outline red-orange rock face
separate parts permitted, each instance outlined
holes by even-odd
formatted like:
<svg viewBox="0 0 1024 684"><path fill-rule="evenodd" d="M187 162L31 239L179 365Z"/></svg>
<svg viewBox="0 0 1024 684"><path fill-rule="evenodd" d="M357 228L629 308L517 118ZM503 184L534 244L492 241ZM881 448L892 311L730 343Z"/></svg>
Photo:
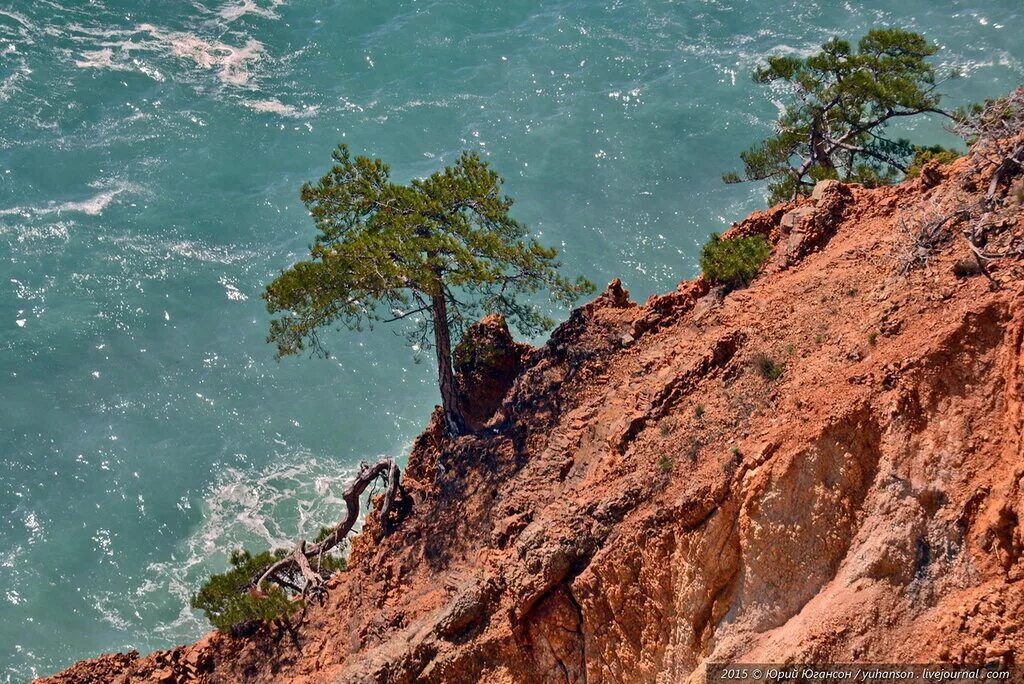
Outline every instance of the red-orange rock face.
<svg viewBox="0 0 1024 684"><path fill-rule="evenodd" d="M480 430L492 418L521 372L526 358L531 349L528 345L514 342L505 321L500 315L492 314L470 327L454 350L454 368L456 373L459 397L464 409L468 427L472 430Z"/></svg>
<svg viewBox="0 0 1024 684"><path fill-rule="evenodd" d="M51 682L698 682L708 661L1023 662L1024 658L1024 268L1017 257L994 259L987 277L956 265L972 257L956 223L922 259L913 234L923 219L976 202L986 184L968 158L897 187L826 187L814 198L758 213L732 230L769 235L777 252L752 287L724 295L700 279L638 307L616 282L596 301L576 311L543 348L526 353L494 318L481 322L473 334L499 353L460 361L462 388L484 432L447 441L435 424L415 443L406 480L412 505L393 533L383 537L373 518L353 546L350 571L333 578L326 606L313 606L296 642L265 632L244 640L213 634L199 644L147 656L109 656L77 665ZM1008 200L1005 210L986 217L1002 250L1024 239L1021 207Z"/></svg>

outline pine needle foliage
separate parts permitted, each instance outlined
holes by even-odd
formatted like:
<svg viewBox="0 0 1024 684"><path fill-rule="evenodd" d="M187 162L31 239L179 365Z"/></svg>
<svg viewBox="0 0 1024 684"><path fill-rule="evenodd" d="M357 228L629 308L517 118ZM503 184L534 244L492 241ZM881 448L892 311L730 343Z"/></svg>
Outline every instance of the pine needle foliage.
<svg viewBox="0 0 1024 684"><path fill-rule="evenodd" d="M935 161L942 165L950 164L962 156L958 151L939 145L927 146L915 147L915 153L906 171L905 178L916 178L920 173L924 166L930 162Z"/></svg>
<svg viewBox="0 0 1024 684"><path fill-rule="evenodd" d="M410 341L418 348L434 348L437 356L440 388L449 430L457 435L465 429L452 378L452 335L457 338L485 313L498 313L524 334L535 335L554 326L531 302L533 295L546 290L554 302L568 305L595 288L586 278L568 279L560 275L556 249L539 244L510 213L513 201L502 193L502 179L474 152L465 152L451 167L406 184L393 183L388 165L381 160L352 155L344 144L333 152L334 167L316 183L305 183L300 193L318 231L307 259L282 272L263 293L269 313L279 315L271 321L268 341L276 345L278 357L309 351L326 356L319 332L335 326L359 330L381 322L405 321Z"/></svg>
<svg viewBox="0 0 1024 684"><path fill-rule="evenodd" d="M501 194L502 179L474 152L464 152L454 165L405 185L392 183L388 164L364 156L353 157L345 144L333 151L334 167L316 183L305 183L300 193L318 230L309 258L280 273L263 294L270 312L282 315L271 322L269 341L276 345L279 357L306 351L325 352L316 333L336 323L358 330L378 322L410 318L418 335L431 326L430 316L418 316L429 310L433 295L447 298L454 332L459 333L485 313L499 313L525 334L536 334L551 327L553 322L519 298L547 289L555 301L568 304L594 287L583 278L570 281L558 274L557 251L529 237L526 227L509 215L514 200Z"/></svg>
<svg viewBox="0 0 1024 684"><path fill-rule="evenodd" d="M192 597L191 606L195 609L202 609L213 626L223 631L229 631L247 622L268 621L291 615L301 607L299 603L292 601L279 586L265 587L260 591L250 586L254 580L265 568L286 555L287 551L279 550L274 552L267 551L254 556L246 551L235 551L230 558L231 569L225 573L212 575L198 592Z"/></svg>
<svg viewBox="0 0 1024 684"><path fill-rule="evenodd" d="M290 552L281 549L253 555L243 549L232 553L229 560L231 568L226 573L212 574L191 600L191 608L203 610L211 624L218 629L227 632L234 631L249 624L287 619L302 609L303 602L280 587L266 583L258 588L252 584L270 565L286 556ZM335 554L326 554L320 559L319 570L324 579L335 572L346 570L345 558Z"/></svg>
<svg viewBox="0 0 1024 684"><path fill-rule="evenodd" d="M950 116L940 108L937 73L928 60L940 48L915 32L892 28L870 30L854 48L849 42L835 37L822 45L820 51L808 57L770 56L765 65L754 72L755 82L784 87L790 97L775 125L775 134L741 154L744 174L729 173L722 177L728 183L768 179L772 203L788 200L810 191L818 180L835 179L872 186L895 181L905 173L916 149L908 140L886 136L886 126L895 119L929 113Z"/></svg>
<svg viewBox="0 0 1024 684"><path fill-rule="evenodd" d="M724 285L730 290L748 286L757 275L773 250L767 239L760 235L730 238L724 241L718 233L712 233L709 240L701 249L700 264L704 276L713 282Z"/></svg>

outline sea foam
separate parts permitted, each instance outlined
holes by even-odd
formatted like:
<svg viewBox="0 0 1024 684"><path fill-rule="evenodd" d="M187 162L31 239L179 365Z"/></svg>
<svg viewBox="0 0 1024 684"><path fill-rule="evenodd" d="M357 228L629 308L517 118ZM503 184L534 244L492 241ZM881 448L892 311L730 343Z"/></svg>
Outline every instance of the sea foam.
<svg viewBox="0 0 1024 684"><path fill-rule="evenodd" d="M247 86L252 78L251 65L261 60L264 52L264 45L256 39L248 38L243 45L237 46L218 40L204 38L193 32L167 30L152 24L139 24L127 37L125 31L105 31L87 30L79 25L71 30L75 33L102 38L92 44L96 49L82 50L74 63L79 68L104 69L114 71L138 71L157 80L164 80L159 70L135 57L136 52L166 54L191 62L201 69L215 72L220 82L235 86Z"/></svg>
<svg viewBox="0 0 1024 684"><path fill-rule="evenodd" d="M149 33L161 46L165 46L175 56L192 61L201 68L216 71L219 79L225 83L238 86L246 85L251 77L248 65L261 59L264 48L263 43L251 38L242 47L236 47L220 41L204 39L193 33L165 31L150 24L138 25L138 31Z"/></svg>
<svg viewBox="0 0 1024 684"><path fill-rule="evenodd" d="M254 0L241 0L241 1L224 7L218 12L219 16L229 22L233 21L247 14L252 14L268 18L275 19L279 16L273 9L284 4L284 0L270 0L270 7L262 7Z"/></svg>
<svg viewBox="0 0 1024 684"><path fill-rule="evenodd" d="M82 200L50 201L42 205L23 207L15 207L0 209L0 217L7 216L18 216L22 218L31 218L35 216L44 216L52 214L75 213L80 213L91 216L98 216L120 195L127 192L136 193L141 191L140 187L132 183L117 181L100 181L89 185L101 191L92 196Z"/></svg>
<svg viewBox="0 0 1024 684"><path fill-rule="evenodd" d="M293 546L297 536L314 537L320 527L334 522L345 505L339 494L354 471L351 467L329 459L319 459L307 453L295 452L278 456L272 463L261 469L254 469L245 465L243 456L237 455L240 464L223 468L209 489L196 498L202 502L204 512L200 526L183 541L170 560L149 565L145 580L135 593L132 603L142 604L156 596L170 594L178 596L183 606L209 572L223 570L224 555L235 549L244 547L253 551ZM206 627L202 618L185 606L175 621L158 626L155 630L169 637L193 635ZM184 496L179 506L185 511L193 506Z"/></svg>
<svg viewBox="0 0 1024 684"><path fill-rule="evenodd" d="M318 112L318 107L314 106L305 106L300 109L292 105L283 103L276 99L266 99L264 100L243 100L242 104L248 108L261 113L266 113L275 114L286 117L297 118L308 118L316 116Z"/></svg>

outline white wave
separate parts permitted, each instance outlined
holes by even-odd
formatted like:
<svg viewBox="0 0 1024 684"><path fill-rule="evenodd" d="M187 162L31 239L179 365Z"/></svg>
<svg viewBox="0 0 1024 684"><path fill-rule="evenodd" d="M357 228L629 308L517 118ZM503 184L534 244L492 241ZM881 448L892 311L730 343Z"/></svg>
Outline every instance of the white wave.
<svg viewBox="0 0 1024 684"><path fill-rule="evenodd" d="M0 216L16 215L26 219L38 216L67 213L81 213L91 216L100 215L115 199L118 195L128 192L139 192L140 188L132 183L101 181L90 185L95 188L105 188L93 196L83 200L51 201L42 206L16 207L0 209Z"/></svg>
<svg viewBox="0 0 1024 684"><path fill-rule="evenodd" d="M0 9L0 17L4 17L13 21L14 25L6 24L0 20L0 35L7 39L15 39L20 40L27 44L33 44L31 33L36 29L25 16L15 11Z"/></svg>
<svg viewBox="0 0 1024 684"><path fill-rule="evenodd" d="M0 10L0 16L4 16L9 18L26 28L30 28L31 25L27 18L21 14L11 10Z"/></svg>
<svg viewBox="0 0 1024 684"><path fill-rule="evenodd" d="M118 594L110 592L104 592L92 597L94 603L95 609L100 615L102 619L114 628L120 631L126 631L132 626L130 621L123 617L119 611L114 607L122 602L122 597Z"/></svg>
<svg viewBox="0 0 1024 684"><path fill-rule="evenodd" d="M141 241L131 236L115 236L111 241L119 247L122 253L130 251L141 255L145 258L160 262L173 261L181 258L216 264L228 265L243 262L250 262L259 255L255 251L234 246L207 245L199 241L189 240L163 241Z"/></svg>
<svg viewBox="0 0 1024 684"><path fill-rule="evenodd" d="M793 56L799 58L806 58L817 53L820 48L816 42L799 47L783 43L779 44L768 50L768 54L775 55Z"/></svg>
<svg viewBox="0 0 1024 684"><path fill-rule="evenodd" d="M81 212L87 215L95 216L100 215L103 211L114 199L118 195L125 191L122 187L121 188L105 191L85 200L79 201L70 201L58 203L52 207L37 212L39 213Z"/></svg>
<svg viewBox="0 0 1024 684"><path fill-rule="evenodd" d="M291 105L283 103L276 99L268 99L266 100L242 100L242 105L258 112L276 114L282 116L294 118L308 118L316 116L318 112L318 107L310 105L302 107L301 109Z"/></svg>
<svg viewBox="0 0 1024 684"><path fill-rule="evenodd" d="M30 511L23 517L23 523L29 535L29 544L33 544L43 538L43 528L35 513Z"/></svg>
<svg viewBox="0 0 1024 684"><path fill-rule="evenodd" d="M39 225L29 225L18 222L11 222L11 226L6 221L0 221L0 235L13 235L19 243L40 240L58 240L66 242L70 237L71 229L75 226L74 221L60 220ZM32 219L32 214L27 210L17 208L13 210L0 210L0 216L15 214L24 219Z"/></svg>
<svg viewBox="0 0 1024 684"><path fill-rule="evenodd" d="M252 14L268 18L275 19L279 16L273 9L284 4L284 0L270 0L270 7L262 7L254 0L239 0L241 1L224 7L217 13L224 19L229 22L233 21L247 14Z"/></svg>
<svg viewBox="0 0 1024 684"><path fill-rule="evenodd" d="M233 281L232 281L226 276L221 276L218 282L225 288L228 299L235 301L244 301L248 299L246 295L240 291Z"/></svg>
<svg viewBox="0 0 1024 684"><path fill-rule="evenodd" d="M20 81L26 80L28 76L33 72L28 67L23 64L17 67L14 71L0 82L0 102L7 101L15 91Z"/></svg>
<svg viewBox="0 0 1024 684"><path fill-rule="evenodd" d="M344 503L339 494L353 471L311 458L284 464L273 464L260 473L254 474L230 467L207 497L208 513L197 541L206 554L231 548L229 538L234 537L254 537L268 547L285 547L293 543L296 534L315 534L317 528L334 517Z"/></svg>
<svg viewBox="0 0 1024 684"><path fill-rule="evenodd" d="M92 39L100 38L104 39L121 38L127 38L138 32L129 28L112 28L108 26L98 27L88 26L75 22L60 26L48 26L44 28L44 33L51 37L58 38L68 38L74 41L86 40L82 36ZM114 43L103 43L108 46Z"/></svg>
<svg viewBox="0 0 1024 684"><path fill-rule="evenodd" d="M955 58L943 61L940 66L943 71L955 70L962 77L971 76L976 71L992 68L996 66L1008 68L1019 74L1023 69L1021 62L1005 51L993 51L990 59L978 60Z"/></svg>

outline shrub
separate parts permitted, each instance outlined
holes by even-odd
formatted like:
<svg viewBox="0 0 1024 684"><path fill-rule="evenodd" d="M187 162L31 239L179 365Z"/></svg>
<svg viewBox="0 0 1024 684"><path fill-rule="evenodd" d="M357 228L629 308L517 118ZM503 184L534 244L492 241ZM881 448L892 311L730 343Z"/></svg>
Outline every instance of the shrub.
<svg viewBox="0 0 1024 684"><path fill-rule="evenodd" d="M906 178L914 178L920 175L922 169L929 161L936 161L943 165L951 163L961 156L956 150L945 148L939 145L925 147L919 146L915 147L915 153L905 173Z"/></svg>
<svg viewBox="0 0 1024 684"><path fill-rule="evenodd" d="M223 631L232 631L248 623L260 621L268 621L289 616L300 608L300 604L291 600L283 590L276 586L265 587L260 592L253 588L249 588L254 579L273 563L288 554L284 549L264 552L254 556L247 551L234 551L230 558L231 569L225 573L212 575L191 600L191 607L203 610L214 627Z"/></svg>
<svg viewBox="0 0 1024 684"><path fill-rule="evenodd" d="M670 473L673 469L673 460L670 456L666 455L662 455L658 462L658 466L662 473L666 474Z"/></svg>
<svg viewBox="0 0 1024 684"><path fill-rule="evenodd" d="M695 437L690 437L687 441L685 449L685 453L691 462L695 463L698 461L703 444L700 440Z"/></svg>
<svg viewBox="0 0 1024 684"><path fill-rule="evenodd" d="M702 404L697 404L694 410L694 414L697 419L703 418L705 411L705 406Z"/></svg>
<svg viewBox="0 0 1024 684"><path fill-rule="evenodd" d="M211 575L198 593L193 596L190 603L193 608L203 610L211 624L219 630L235 633L254 623L286 619L302 608L302 602L291 596L279 586L266 584L259 588L252 586L254 581L273 563L285 557L289 552L283 549L266 551L255 556L244 550L234 551L229 558L231 569L224 573ZM324 554L320 560L319 572L324 578L347 567L344 557L332 554ZM324 528L321 532L321 539L331 532L333 528ZM317 562L312 562L313 567L317 570Z"/></svg>
<svg viewBox="0 0 1024 684"><path fill-rule="evenodd" d="M709 240L702 249L700 263L703 274L711 281L725 285L731 289L747 286L756 276L771 254L771 246L767 239L759 235L723 240L718 233L712 233Z"/></svg>
<svg viewBox="0 0 1024 684"><path fill-rule="evenodd" d="M764 353L760 353L754 358L755 367L759 373L763 377L768 380L774 381L782 376L784 369L782 365L774 361L771 357Z"/></svg>

